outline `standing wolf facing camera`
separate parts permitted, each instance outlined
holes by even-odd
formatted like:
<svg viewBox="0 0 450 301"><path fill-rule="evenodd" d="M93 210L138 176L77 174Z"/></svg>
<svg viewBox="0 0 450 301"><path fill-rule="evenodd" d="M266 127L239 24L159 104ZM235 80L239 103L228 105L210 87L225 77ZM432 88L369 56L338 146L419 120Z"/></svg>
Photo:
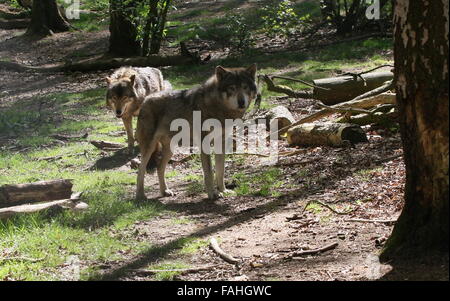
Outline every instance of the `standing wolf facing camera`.
<svg viewBox="0 0 450 301"><path fill-rule="evenodd" d="M224 130L225 120L233 120L242 118L257 93L256 77L257 65L253 65L248 68L225 68L218 66L213 76L206 81L203 85L187 90L163 92L147 96L141 108L138 118L136 134L141 153L141 160L137 180L137 199L145 199L144 188L144 180L147 163L156 149L162 149L162 156L158 163L157 170L161 196L171 196L175 194L167 187L164 174L166 166L172 156L171 139L178 133L171 130L171 123L176 120L184 120L189 125L190 131L191 143L199 138L203 139L209 132L193 130L194 116L196 112L201 114L201 125L206 120L219 120L222 130L222 142L225 138L223 134ZM224 182L225 156L224 151L215 154L215 167L217 191L214 186L214 175L212 169L210 154L205 152L203 148L200 153L206 189L209 199L215 199L221 196L226 190Z"/></svg>
<svg viewBox="0 0 450 301"><path fill-rule="evenodd" d="M134 135L133 136L132 119L133 116L138 116L142 103L145 97L153 93L168 89L173 89L168 81L164 81L161 71L155 68L148 67L144 68L126 67L122 67L114 72L111 76L106 78L108 86L106 101L108 106L112 109L116 117L122 119L126 130L128 141L128 148L131 153L135 142Z"/></svg>

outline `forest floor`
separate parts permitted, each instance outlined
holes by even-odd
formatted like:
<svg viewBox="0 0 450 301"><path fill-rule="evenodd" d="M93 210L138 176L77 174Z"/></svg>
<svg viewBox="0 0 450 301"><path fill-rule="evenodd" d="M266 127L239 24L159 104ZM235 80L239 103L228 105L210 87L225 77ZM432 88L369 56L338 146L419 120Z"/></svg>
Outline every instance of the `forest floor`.
<svg viewBox="0 0 450 301"><path fill-rule="evenodd" d="M74 191L84 191L83 200L90 205L88 211L79 213L51 211L16 217L0 223L0 280L92 280L103 279L126 280L404 280L448 280L448 257L422 259L398 265L381 264L377 256L394 227L392 223L350 221L354 219L377 220L395 220L402 210L405 176L400 136L397 128L364 127L370 141L351 148L312 147L297 149L290 148L285 141L280 141L280 150L298 150L297 155L280 158L277 163L267 163L263 158L251 156L228 156L226 164L227 185L236 193L216 201L208 201L203 190L201 166L198 157L183 164L171 164L167 172L168 184L177 196L159 198L156 175L146 175L147 202L134 202L136 171L130 168L131 157L123 151L107 152L96 149L87 141L96 139L125 143L125 133L121 124L105 106L105 77L109 72L57 74L19 73L0 70L0 185L60 178L74 179ZM318 51L261 53L239 58L223 59L217 58L206 65L163 68L163 75L178 88L186 88L200 83L212 73L216 64L237 65L257 62L261 73L274 73L307 79L330 76L392 62L392 52L386 39L372 39L327 47ZM41 65L97 55L106 51L108 35L106 30L64 33L38 40L22 37L23 30L0 30L0 60L33 65ZM286 98L263 90L265 108L280 104L287 106L298 120L320 109L312 100ZM238 265L227 264L208 247L211 237L218 238L221 248L241 261ZM308 256L295 256L295 252L320 248L336 242L338 246L332 250ZM52 138L52 134L73 134L88 133L88 138L65 142ZM178 13L185 17L198 6L181 7ZM207 270L182 272L176 270L206 266ZM38 161L40 157L64 155L52 161ZM333 211L319 203L326 203ZM335 52L337 58L329 58Z"/></svg>

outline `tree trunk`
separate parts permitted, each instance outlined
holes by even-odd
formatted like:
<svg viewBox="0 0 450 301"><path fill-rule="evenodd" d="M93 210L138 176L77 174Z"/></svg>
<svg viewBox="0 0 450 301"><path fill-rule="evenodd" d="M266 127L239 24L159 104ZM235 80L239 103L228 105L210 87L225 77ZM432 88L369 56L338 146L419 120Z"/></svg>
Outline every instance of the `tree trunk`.
<svg viewBox="0 0 450 301"><path fill-rule="evenodd" d="M60 12L57 5L56 0L42 0L38 1L33 1L33 4L31 21L26 34L31 35L43 36L50 35L56 32L64 32L70 30L70 25L64 18Z"/></svg>
<svg viewBox="0 0 450 301"><path fill-rule="evenodd" d="M419 1L397 0L395 4L394 24L395 28L395 78L397 93L397 99L406 170L405 205L391 236L387 242L380 259L387 260L397 257L415 257L438 251L448 252L449 246L449 107L448 59L449 49L448 33L449 27L449 0Z"/></svg>
<svg viewBox="0 0 450 301"><path fill-rule="evenodd" d="M171 4L171 0L158 0L156 1L151 1L149 5L149 13L144 27L143 48L142 52L144 56L151 54L158 54L160 50L162 41L164 34L165 27L167 19L167 14L169 10Z"/></svg>
<svg viewBox="0 0 450 301"><path fill-rule="evenodd" d="M124 1L110 0L110 24L109 28L110 32L109 47L109 53L114 56L125 57L140 56L142 48L140 43L137 38L137 29L130 19L133 15L132 11L136 4L132 2L128 4L124 4Z"/></svg>

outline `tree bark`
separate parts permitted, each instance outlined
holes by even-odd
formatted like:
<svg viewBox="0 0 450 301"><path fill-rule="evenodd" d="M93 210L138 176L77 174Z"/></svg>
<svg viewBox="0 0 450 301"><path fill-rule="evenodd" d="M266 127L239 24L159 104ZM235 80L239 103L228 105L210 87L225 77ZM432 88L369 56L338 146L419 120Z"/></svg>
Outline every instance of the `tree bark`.
<svg viewBox="0 0 450 301"><path fill-rule="evenodd" d="M62 180L44 181L34 183L11 185L4 185L0 187L0 203L10 204L14 204L26 202L38 202L56 200L71 198L73 184L71 180L63 179Z"/></svg>
<svg viewBox="0 0 450 301"><path fill-rule="evenodd" d="M394 48L395 64L395 79L401 132L406 170L405 205L391 236L388 240L381 256L382 261L398 257L416 257L439 251L448 252L449 246L449 97L448 55L449 51L448 31L449 27L449 0L419 1L397 0L395 4L394 22L395 28L395 44Z"/></svg>
<svg viewBox="0 0 450 301"><path fill-rule="evenodd" d="M109 53L114 56L125 57L140 56L142 49L140 42L137 38L137 29L130 19L133 15L132 11L136 4L132 2L125 4L123 0L110 0L110 24L109 28L110 32L109 47Z"/></svg>
<svg viewBox="0 0 450 301"><path fill-rule="evenodd" d="M290 146L336 146L334 147L346 146L348 142L353 143L367 142L368 141L365 133L359 125L338 123L306 123L304 124L293 127L287 131L287 140Z"/></svg>
<svg viewBox="0 0 450 301"><path fill-rule="evenodd" d="M26 33L28 35L32 35L43 36L50 35L57 32L64 32L70 30L70 25L64 18L60 12L57 5L56 0L40 0L38 1L33 1L32 15L30 23Z"/></svg>
<svg viewBox="0 0 450 301"><path fill-rule="evenodd" d="M374 72L361 75L361 77L347 76L343 76L332 78L317 79L313 81L314 85L329 89L329 90L314 88L314 98L320 100L327 105L332 105L351 100L363 94L382 86L387 81L392 80L394 75L390 72Z"/></svg>

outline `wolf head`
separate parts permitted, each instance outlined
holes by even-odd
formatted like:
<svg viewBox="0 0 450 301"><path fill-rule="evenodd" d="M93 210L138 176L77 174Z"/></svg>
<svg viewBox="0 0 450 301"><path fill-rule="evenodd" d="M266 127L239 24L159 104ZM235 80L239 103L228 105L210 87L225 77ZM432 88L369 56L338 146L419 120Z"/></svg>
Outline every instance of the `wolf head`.
<svg viewBox="0 0 450 301"><path fill-rule="evenodd" d="M126 111L128 105L132 102L136 100L136 93L134 87L135 79L135 75L132 75L128 77L123 77L118 79L114 79L107 77L106 79L108 86L106 101L107 101L107 105L111 107L117 118L121 118Z"/></svg>
<svg viewBox="0 0 450 301"><path fill-rule="evenodd" d="M225 68L221 66L216 67L216 71L215 73L219 92L221 95L225 106L231 110L244 113L248 108L252 100L254 100L257 94L256 74L257 68L256 63L247 68Z"/></svg>

